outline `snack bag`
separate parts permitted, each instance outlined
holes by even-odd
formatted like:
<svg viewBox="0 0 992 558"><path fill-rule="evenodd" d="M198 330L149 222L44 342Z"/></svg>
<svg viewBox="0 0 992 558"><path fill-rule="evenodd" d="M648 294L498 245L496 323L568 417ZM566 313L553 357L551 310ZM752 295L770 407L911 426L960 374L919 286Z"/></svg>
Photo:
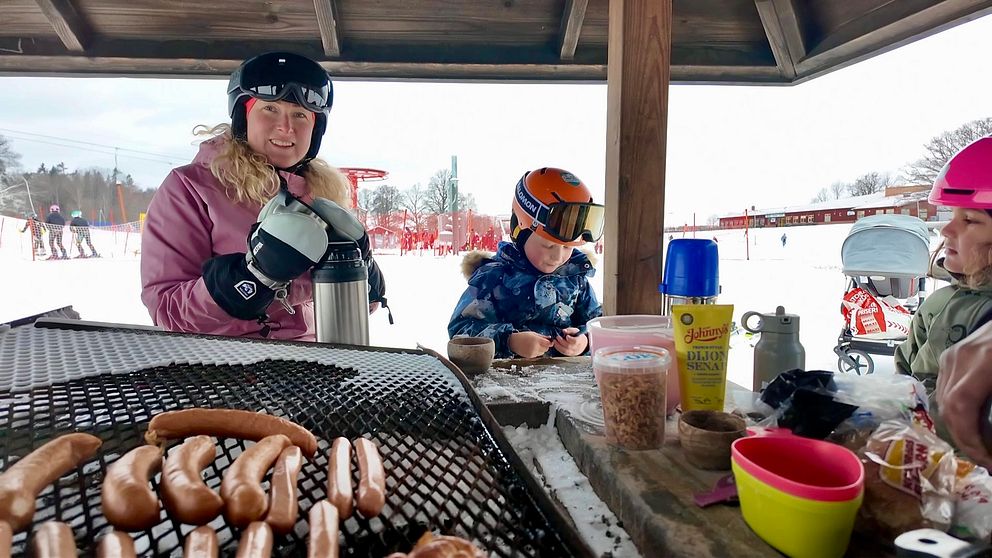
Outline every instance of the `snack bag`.
<svg viewBox="0 0 992 558"><path fill-rule="evenodd" d="M958 462L951 447L928 429L898 421L883 421L871 436L861 454L865 469L865 497L859 513L859 526L876 529L893 538L902 532L927 527L947 531L951 526L954 513L954 489L957 478Z"/></svg>
<svg viewBox="0 0 992 558"><path fill-rule="evenodd" d="M845 294L842 305L842 313L850 329L850 333L854 336L875 339L902 339L909 335L912 316L894 297L877 298L865 289L858 287Z"/></svg>

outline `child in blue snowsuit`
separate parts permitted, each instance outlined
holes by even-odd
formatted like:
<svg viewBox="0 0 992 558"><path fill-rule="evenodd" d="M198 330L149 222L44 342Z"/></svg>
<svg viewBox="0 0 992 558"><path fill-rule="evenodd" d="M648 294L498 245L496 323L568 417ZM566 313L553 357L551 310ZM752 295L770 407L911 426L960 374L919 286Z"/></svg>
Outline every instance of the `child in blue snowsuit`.
<svg viewBox="0 0 992 558"><path fill-rule="evenodd" d="M596 273L592 263L577 247L587 242L595 242L602 236L604 213L602 205L594 204L588 188L570 172L554 168L543 168L524 174L516 186L511 219L512 242L501 242L495 255L472 252L464 258L462 269L470 284L456 305L448 326L449 336L480 336L494 339L496 358L582 355L588 351L587 321L602 314L602 308L587 279Z"/></svg>

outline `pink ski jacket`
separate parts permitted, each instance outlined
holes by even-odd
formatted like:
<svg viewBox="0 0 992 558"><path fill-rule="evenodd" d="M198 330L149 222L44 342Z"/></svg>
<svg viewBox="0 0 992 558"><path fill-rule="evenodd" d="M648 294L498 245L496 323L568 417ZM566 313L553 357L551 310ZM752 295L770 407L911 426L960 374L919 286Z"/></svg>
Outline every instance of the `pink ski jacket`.
<svg viewBox="0 0 992 558"><path fill-rule="evenodd" d="M226 195L224 187L211 173L209 165L225 139L216 138L201 143L199 151L192 163L172 170L154 196L148 209L142 235L140 268L142 285L141 297L155 325L173 331L232 336L260 337L263 326L255 321L234 319L216 304L206 288L201 273L202 263L215 256L246 251L248 234L262 206L236 203ZM312 285L308 273L292 282L288 299L296 313L291 315L277 301L269 306L268 338L312 341L316 338L313 320ZM291 192L306 202L313 200L304 178L294 174L281 172Z"/></svg>

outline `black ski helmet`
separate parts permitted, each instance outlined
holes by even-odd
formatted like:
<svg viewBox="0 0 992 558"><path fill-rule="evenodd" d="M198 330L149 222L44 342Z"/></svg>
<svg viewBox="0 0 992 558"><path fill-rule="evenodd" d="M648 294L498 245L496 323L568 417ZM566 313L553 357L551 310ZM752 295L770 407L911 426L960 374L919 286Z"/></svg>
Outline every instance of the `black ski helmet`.
<svg viewBox="0 0 992 558"><path fill-rule="evenodd" d="M245 61L231 74L228 87L228 106L232 124L232 133L236 140L247 141L247 126L246 103L249 97L269 101L286 100L297 104L315 113L315 120L309 150L294 170L304 167L318 152L322 137L326 130L327 117L333 102L333 87L329 75L318 63L304 56L286 52L270 52L256 56Z"/></svg>

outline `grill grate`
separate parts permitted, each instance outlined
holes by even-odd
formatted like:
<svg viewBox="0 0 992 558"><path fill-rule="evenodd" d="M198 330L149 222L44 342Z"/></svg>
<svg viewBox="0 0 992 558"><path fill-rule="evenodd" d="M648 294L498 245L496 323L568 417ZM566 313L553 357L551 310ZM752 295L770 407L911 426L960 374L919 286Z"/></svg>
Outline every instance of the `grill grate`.
<svg viewBox="0 0 992 558"><path fill-rule="evenodd" d="M427 530L475 539L494 556L565 556L586 553L573 529L543 512L550 506L544 494L535 497L518 471L519 461L503 453L467 394L435 367L411 367L373 372L297 360L269 360L247 364L171 364L125 374L94 375L18 392L0 392L0 464L4 470L12 463L10 456L22 456L62 432L81 431L99 436L105 442L96 457L40 494L34 525L53 518L71 525L79 548L90 556L99 537L110 529L100 511L100 485L106 465L141 443L149 418L162 411L192 407L210 407L260 410L296 421L318 436L319 450L315 460L304 465L299 482L301 514L293 533L277 539L274 556L305 556L307 528L305 511L325 496L327 453L332 438L365 436L378 442L387 473L387 504L381 516L367 520L356 514L342 524L342 556L382 557L393 551L405 551ZM168 520L163 509L157 526L133 535L139 554L180 555L183 536L194 528ZM237 439L219 439L219 456L205 472L206 484L218 490L223 471L246 446ZM218 533L223 555L233 555L240 533L220 518L211 523ZM28 536L24 532L14 537L14 554L24 554ZM357 485L357 465L352 470Z"/></svg>

